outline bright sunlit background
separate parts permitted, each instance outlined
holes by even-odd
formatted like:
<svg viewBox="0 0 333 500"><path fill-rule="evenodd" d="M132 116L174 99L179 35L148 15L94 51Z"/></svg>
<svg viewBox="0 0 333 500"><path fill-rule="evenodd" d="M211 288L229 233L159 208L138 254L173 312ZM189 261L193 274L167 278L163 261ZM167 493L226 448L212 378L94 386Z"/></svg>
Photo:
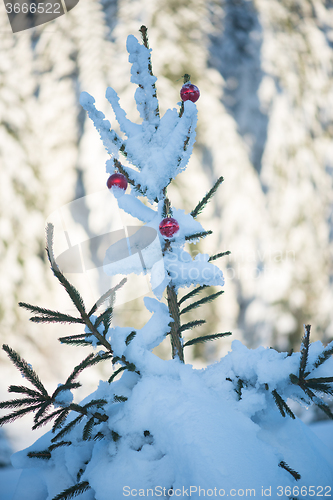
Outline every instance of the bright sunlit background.
<svg viewBox="0 0 333 500"><path fill-rule="evenodd" d="M248 347L271 346L281 350L299 349L304 323L311 323L313 339L326 343L333 338L333 282L332 253L333 227L333 3L328 1L285 0L80 0L79 4L68 14L42 26L13 35L2 2L0 13L0 341L10 345L32 364L46 384L53 388L87 352L60 345L56 338L81 329L67 326L40 326L28 322L29 314L18 307L20 301L60 310L70 310L72 306L49 270L45 252L44 230L46 222L66 207L66 228L61 221L55 243L63 245L65 229L73 242L86 240L115 228L115 214L104 205L106 175L105 170L106 153L96 131L79 104L80 93L85 90L95 97L97 105L116 128L110 107L104 96L108 85L116 90L130 119L139 120L133 97L135 87L130 81L130 65L127 60L126 39L129 34L140 35L138 31L143 23L147 26L161 112L177 106L183 73L191 74L191 81L199 87L197 142L187 170L178 176L169 192L174 206L190 211L222 174L225 179L216 196L198 219L206 229L214 233L200 243L200 251L210 254L230 250L232 254L217 261L225 276L225 294L197 314L208 321L201 334L232 331L233 337L189 352L186 360L200 367L226 353L233 339L241 339ZM129 278L120 305L116 305L115 324L141 327L148 317L143 308L144 287ZM7 386L21 380L4 353L0 353L0 399L6 399ZM14 450L27 445L38 436L27 432L30 421L7 428ZM92 276L76 276L79 288L88 303L93 302L101 283ZM92 370L81 377L89 392L98 383L101 373ZM159 355L170 356L169 346L162 346ZM77 211L72 203L82 198Z"/></svg>

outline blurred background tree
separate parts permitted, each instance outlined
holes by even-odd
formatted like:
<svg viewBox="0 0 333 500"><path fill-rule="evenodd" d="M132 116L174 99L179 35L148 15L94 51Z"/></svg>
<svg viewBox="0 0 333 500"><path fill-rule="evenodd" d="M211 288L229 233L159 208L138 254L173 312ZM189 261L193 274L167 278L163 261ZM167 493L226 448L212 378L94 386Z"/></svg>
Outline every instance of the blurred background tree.
<svg viewBox="0 0 333 500"><path fill-rule="evenodd" d="M72 212L72 223L84 240L100 234L101 222L94 215L94 205L87 196L105 189L104 163L107 158L96 133L79 104L80 91L85 90L96 97L97 105L112 120L112 114L104 97L106 86L112 86L119 93L124 107L128 110L133 102L134 85L128 83L129 68L124 42L128 34L137 32L142 23L148 26L154 72L158 78L158 93L162 112L178 101L183 73L191 73L191 80L201 89L197 141L189 169L177 178L176 186L170 193L173 204L189 210L221 174L226 179L218 195L201 215L202 224L214 229L214 235L200 244L200 251L211 252L230 250L232 254L219 263L226 276L225 294L210 305L208 330L233 332L232 339L241 338L250 348L261 344L287 350L300 342L304 323L312 323L313 337L326 342L333 337L333 280L332 257L333 221L333 85L333 3L325 0L148 0L82 0L70 13L45 25L13 35L3 7L0 14L0 338L30 360L39 372L45 367L57 379L67 372L68 360L62 356L59 364L56 326L38 327L28 322L28 314L17 307L18 300L63 310L65 297L48 270L44 249L44 227L49 214L82 197L81 210ZM192 352L194 362L199 366L218 358L228 349L228 340L220 340L217 347L209 345ZM131 324L131 317L142 314L141 300L137 298L117 307L119 324ZM0 396L6 391L8 366L2 355ZM72 362L73 350L67 352Z"/></svg>

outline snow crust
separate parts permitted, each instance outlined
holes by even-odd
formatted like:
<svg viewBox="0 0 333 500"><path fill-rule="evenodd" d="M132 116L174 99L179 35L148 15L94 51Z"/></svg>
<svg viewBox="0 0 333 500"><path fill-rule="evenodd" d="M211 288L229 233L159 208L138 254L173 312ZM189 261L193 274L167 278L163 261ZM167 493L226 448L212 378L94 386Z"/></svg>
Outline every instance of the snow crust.
<svg viewBox="0 0 333 500"><path fill-rule="evenodd" d="M81 480L89 482L91 489L81 496L85 499L108 500L112 498L123 498L130 491L144 497L149 495L148 490L153 489L154 497L173 488L173 492L187 490L183 497L200 498L199 490L225 491L225 497L234 489L242 495L241 490L254 489L256 496L262 496L262 488L270 490L272 498L277 498L278 487L332 486L333 482L333 454L299 418L282 417L273 400L270 390L276 388L293 395L288 373L297 373L300 357L299 352L289 356L262 347L251 351L235 340L232 351L219 362L200 371L175 359L163 362L149 351L162 337L168 321L168 311L155 299L146 299L146 304L153 313L152 318L127 347L124 341L130 330L113 329L110 335L118 355L122 353L139 367L141 374L126 371L120 379L110 384L101 381L96 392L87 399L103 398L108 401L105 410L110 419L95 426L94 433L103 432L105 439L82 441L82 423L75 427L67 437L73 445L56 448L48 461L27 457L27 452L46 449L51 443L52 434L48 433L38 440L33 446L14 455L12 461L15 468L29 468L29 474L23 473L17 492L25 491L25 500L51 500L55 494L75 483L78 471L84 469ZM289 472L277 465L283 461L302 476L297 482ZM245 382L240 400L235 390L239 377ZM115 395L129 398L124 402L116 402ZM120 439L112 440L112 434L116 432ZM20 499L18 492L13 500Z"/></svg>

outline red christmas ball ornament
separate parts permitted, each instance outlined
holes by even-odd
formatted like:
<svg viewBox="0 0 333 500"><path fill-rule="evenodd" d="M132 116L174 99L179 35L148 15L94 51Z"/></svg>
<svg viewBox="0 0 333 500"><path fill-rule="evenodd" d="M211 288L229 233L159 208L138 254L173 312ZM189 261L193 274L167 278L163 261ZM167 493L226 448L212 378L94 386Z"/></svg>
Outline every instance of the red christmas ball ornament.
<svg viewBox="0 0 333 500"><path fill-rule="evenodd" d="M194 85L189 82L186 82L182 87L180 91L180 95L183 102L189 100L193 102L195 102L199 99L200 95L200 92L198 87Z"/></svg>
<svg viewBox="0 0 333 500"><path fill-rule="evenodd" d="M123 174L119 173L114 173L109 177L107 181L107 185L108 189L111 189L112 187L116 187L124 191L128 188L127 187L128 183L126 178Z"/></svg>
<svg viewBox="0 0 333 500"><path fill-rule="evenodd" d="M168 217L167 217L160 222L159 226L159 230L162 236L166 238L171 238L174 234L178 232L179 228L179 226L178 222L174 218Z"/></svg>

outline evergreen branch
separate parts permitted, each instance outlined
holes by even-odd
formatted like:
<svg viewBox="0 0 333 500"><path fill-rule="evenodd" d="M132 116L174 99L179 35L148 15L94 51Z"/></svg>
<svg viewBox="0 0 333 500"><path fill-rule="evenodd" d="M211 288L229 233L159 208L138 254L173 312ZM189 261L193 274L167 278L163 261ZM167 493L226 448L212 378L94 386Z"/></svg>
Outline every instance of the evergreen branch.
<svg viewBox="0 0 333 500"><path fill-rule="evenodd" d="M213 231L209 230L210 231L206 231L200 232L190 235L185 236L185 240L188 241L189 241L200 238L206 237L208 235L212 234Z"/></svg>
<svg viewBox="0 0 333 500"><path fill-rule="evenodd" d="M142 36L142 40L145 47L149 50L149 45L148 41L147 28L146 26L142 25L139 30ZM152 86L153 92L152 96L156 99L156 105L155 114L158 118L159 116L159 103L158 105L156 86L154 82L151 86ZM152 66L150 54L149 53L148 60L148 70L150 75L153 76Z"/></svg>
<svg viewBox="0 0 333 500"><path fill-rule="evenodd" d="M244 382L243 380L239 378L237 381L237 387L235 389L236 394L237 392L238 397L238 401L240 401L242 397L242 390L244 386Z"/></svg>
<svg viewBox="0 0 333 500"><path fill-rule="evenodd" d="M47 235L47 245L46 249L48 257L53 273L58 280L64 287L77 309L80 313L82 318L86 314L83 300L80 294L76 288L68 281L60 270L55 260L53 252L53 234L54 228L52 224L48 223L46 231Z"/></svg>
<svg viewBox="0 0 333 500"><path fill-rule="evenodd" d="M330 358L333 353L333 341L331 342L330 342L319 356L314 364L314 368L316 368L320 366L322 364L328 359Z"/></svg>
<svg viewBox="0 0 333 500"><path fill-rule="evenodd" d="M93 353L90 353L89 355L76 366L75 367L70 376L67 378L66 383L67 384L72 382L84 369L88 367L90 362L95 356Z"/></svg>
<svg viewBox="0 0 333 500"><path fill-rule="evenodd" d="M8 392L11 393L16 393L27 394L32 397L36 397L42 399L40 400L44 400L44 397L40 392L36 391L24 386L17 386L11 385L10 387L9 385Z"/></svg>
<svg viewBox="0 0 333 500"><path fill-rule="evenodd" d="M127 369L127 365L123 366L116 370L111 376L108 380L108 383L112 383L114 379L115 379L118 374Z"/></svg>
<svg viewBox="0 0 333 500"><path fill-rule="evenodd" d="M333 377L320 377L316 378L309 378L305 379L305 381L308 385L309 382L326 383L332 383L333 381Z"/></svg>
<svg viewBox="0 0 333 500"><path fill-rule="evenodd" d="M70 422L64 427L63 427L61 431L60 431L53 437L51 441L54 442L61 438L67 434L71 431L73 427L81 421L85 415L81 413L74 419Z"/></svg>
<svg viewBox="0 0 333 500"><path fill-rule="evenodd" d="M119 403L127 401L128 399L127 397L120 395L114 395L114 402Z"/></svg>
<svg viewBox="0 0 333 500"><path fill-rule="evenodd" d="M34 411L38 408L39 404L38 406L31 406L27 408L23 408L12 413L8 415L4 416L0 418L0 427L6 423L10 423L21 417L26 414Z"/></svg>
<svg viewBox="0 0 333 500"><path fill-rule="evenodd" d="M112 430L111 433L113 441L116 442L120 439L121 436L116 432Z"/></svg>
<svg viewBox="0 0 333 500"><path fill-rule="evenodd" d="M50 400L43 401L40 406L39 410L37 412L34 417L34 422L37 423L38 421L43 415L52 403L53 402L49 399Z"/></svg>
<svg viewBox="0 0 333 500"><path fill-rule="evenodd" d="M193 211L192 209L191 216L195 219L201 212L208 202L210 200L217 190L220 184L223 182L224 178L222 176L217 179L217 180L214 185L211 189L197 205Z"/></svg>
<svg viewBox="0 0 333 500"><path fill-rule="evenodd" d="M93 440L95 440L95 441L104 439L105 437L103 433L99 431L94 437Z"/></svg>
<svg viewBox="0 0 333 500"><path fill-rule="evenodd" d="M148 50L149 48L149 46L147 32L147 27L143 25L142 25L139 30L142 36L142 40L144 45Z"/></svg>
<svg viewBox="0 0 333 500"><path fill-rule="evenodd" d="M103 335L99 332L90 319L90 317L86 314L82 314L82 318L90 331L97 339L100 343L102 345L113 355L113 351L110 344Z"/></svg>
<svg viewBox="0 0 333 500"><path fill-rule="evenodd" d="M164 201L162 211L162 218L171 217L172 217L172 213L170 200L169 199L166 195L166 189L165 187L163 191L165 198L164 196Z"/></svg>
<svg viewBox="0 0 333 500"><path fill-rule="evenodd" d="M116 159L114 159L114 163L117 170L125 176L129 184L131 184L135 190L139 192L140 194L144 196L146 194L145 193L144 189L142 189L140 184L136 184L134 180L129 177L129 175L120 162Z"/></svg>
<svg viewBox="0 0 333 500"><path fill-rule="evenodd" d="M182 297L178 302L178 306L180 306L183 302L196 295L201 291L209 286L210 285L202 285L200 286L199 286Z"/></svg>
<svg viewBox="0 0 333 500"><path fill-rule="evenodd" d="M136 331L132 331L126 338L125 343L127 347L135 337L137 332Z"/></svg>
<svg viewBox="0 0 333 500"><path fill-rule="evenodd" d="M70 336L62 337L58 339L61 343L70 345L83 346L90 346L91 348L91 341L87 340L86 341L86 337L93 336L93 334L89 334L87 333L85 334L72 335ZM97 345L99 345L98 342Z"/></svg>
<svg viewBox="0 0 333 500"><path fill-rule="evenodd" d="M333 420L333 414L328 405L323 401L319 402L317 400L316 404L329 418Z"/></svg>
<svg viewBox="0 0 333 500"><path fill-rule="evenodd" d="M48 460L51 458L51 454L49 450L46 450L42 451L34 452L32 451L27 453L27 456L30 458L37 458L41 459Z"/></svg>
<svg viewBox="0 0 333 500"><path fill-rule="evenodd" d="M16 366L23 376L25 378L33 385L39 390L42 395L48 398L48 394L44 386L37 375L27 362L22 358L21 358L19 354L8 346L4 344L2 347L5 352L6 352L13 363Z"/></svg>
<svg viewBox="0 0 333 500"><path fill-rule="evenodd" d="M97 408L102 408L106 403L107 405L107 400L103 399L95 399L93 400L92 400L82 407L85 410L87 410L95 406L97 406ZM103 419L104 421L104 418Z"/></svg>
<svg viewBox="0 0 333 500"><path fill-rule="evenodd" d="M198 343L200 343L214 340L220 338L224 337L229 336L233 333L229 332L226 332L224 333L220 333L209 335L204 336L193 339L186 342L183 347L184 347L197 344Z"/></svg>
<svg viewBox="0 0 333 500"><path fill-rule="evenodd" d="M32 404L37 405L41 404L41 400L35 400L31 398L25 398L23 399L15 399L8 401L0 402L0 409L13 408L17 408L21 406L27 406Z"/></svg>
<svg viewBox="0 0 333 500"><path fill-rule="evenodd" d="M51 420L56 416L62 413L63 412L63 408L56 410L50 414L49 414L43 418L35 422L35 423L32 428L32 430L34 430L40 427L41 427Z"/></svg>
<svg viewBox="0 0 333 500"><path fill-rule="evenodd" d="M72 442L70 441L62 441L58 443L55 443L49 446L48 449L50 452L57 448L64 446L68 446L72 445Z"/></svg>
<svg viewBox="0 0 333 500"><path fill-rule="evenodd" d="M97 330L98 327L102 322L107 324L110 325L113 312L113 307L109 307L96 319L94 325Z"/></svg>
<svg viewBox="0 0 333 500"><path fill-rule="evenodd" d="M285 417L287 413L292 419L296 418L294 414L290 408L277 391L275 388L272 392L273 397L276 404L282 416Z"/></svg>
<svg viewBox="0 0 333 500"><path fill-rule="evenodd" d="M201 306L202 305L206 303L208 303L212 301L222 294L224 293L224 291L220 291L205 297L204 298L194 302L185 308L180 311L180 315L190 311L191 310Z"/></svg>
<svg viewBox="0 0 333 500"><path fill-rule="evenodd" d="M231 253L230 251L226 251L226 252L219 253L212 256L208 259L208 262L211 262L218 259L218 258L228 255L232 254Z"/></svg>
<svg viewBox="0 0 333 500"><path fill-rule="evenodd" d="M301 357L299 370L299 374L298 378L301 380L305 379L304 378L305 369L307 364L309 347L310 343L310 335L311 325L304 325L305 332L304 336L302 340L301 349Z"/></svg>
<svg viewBox="0 0 333 500"><path fill-rule="evenodd" d="M181 337L179 307L177 300L177 295L174 287L171 283L167 287L167 298L169 313L173 320L169 323L170 327L170 331L172 352L172 356L173 360L177 355L181 362L184 362L184 357L183 348L180 337Z"/></svg>
<svg viewBox="0 0 333 500"><path fill-rule="evenodd" d="M82 439L85 441L90 440L93 427L94 427L94 417L91 417L86 423L83 430Z"/></svg>
<svg viewBox="0 0 333 500"><path fill-rule="evenodd" d="M72 383L77 376L85 369L98 363L101 361L112 358L111 357L110 353L106 353L102 356L98 355L100 354L95 355L91 352L83 361L76 366L71 374L67 379L64 385L66 385Z"/></svg>
<svg viewBox="0 0 333 500"><path fill-rule="evenodd" d="M51 310L21 302L19 302L19 306L29 310L34 313L41 315L30 318L30 321L35 322L50 322L73 323L83 323L83 320L80 318L74 317L70 315Z"/></svg>
<svg viewBox="0 0 333 500"><path fill-rule="evenodd" d="M68 488L54 497L52 500L70 500L73 498L78 496L87 491L91 488L88 481L85 481L78 483L75 485Z"/></svg>
<svg viewBox="0 0 333 500"><path fill-rule="evenodd" d="M182 325L178 330L179 334L184 331L190 329L194 328L203 324L207 322L204 320L195 320L193 321L192 321Z"/></svg>
<svg viewBox="0 0 333 500"><path fill-rule="evenodd" d="M71 383L67 383L59 385L55 390L51 396L53 401L55 400L59 393L68 390L75 389L81 387L81 383L77 382L69 382Z"/></svg>
<svg viewBox="0 0 333 500"><path fill-rule="evenodd" d="M115 296L115 292L119 289L127 282L127 278L123 278L116 286L110 289L106 292L98 299L89 312L88 314L89 318L102 304L106 300L112 295L111 302L113 302L113 297Z"/></svg>
<svg viewBox="0 0 333 500"><path fill-rule="evenodd" d="M301 479L301 475L290 467L286 462L282 461L279 461L281 462L277 465L282 468L288 472L293 476L296 481L300 479Z"/></svg>
<svg viewBox="0 0 333 500"><path fill-rule="evenodd" d="M55 420L52 429L53 434L56 430L61 428L64 422L67 418L68 414L69 414L70 410L69 408L63 408L63 410Z"/></svg>

